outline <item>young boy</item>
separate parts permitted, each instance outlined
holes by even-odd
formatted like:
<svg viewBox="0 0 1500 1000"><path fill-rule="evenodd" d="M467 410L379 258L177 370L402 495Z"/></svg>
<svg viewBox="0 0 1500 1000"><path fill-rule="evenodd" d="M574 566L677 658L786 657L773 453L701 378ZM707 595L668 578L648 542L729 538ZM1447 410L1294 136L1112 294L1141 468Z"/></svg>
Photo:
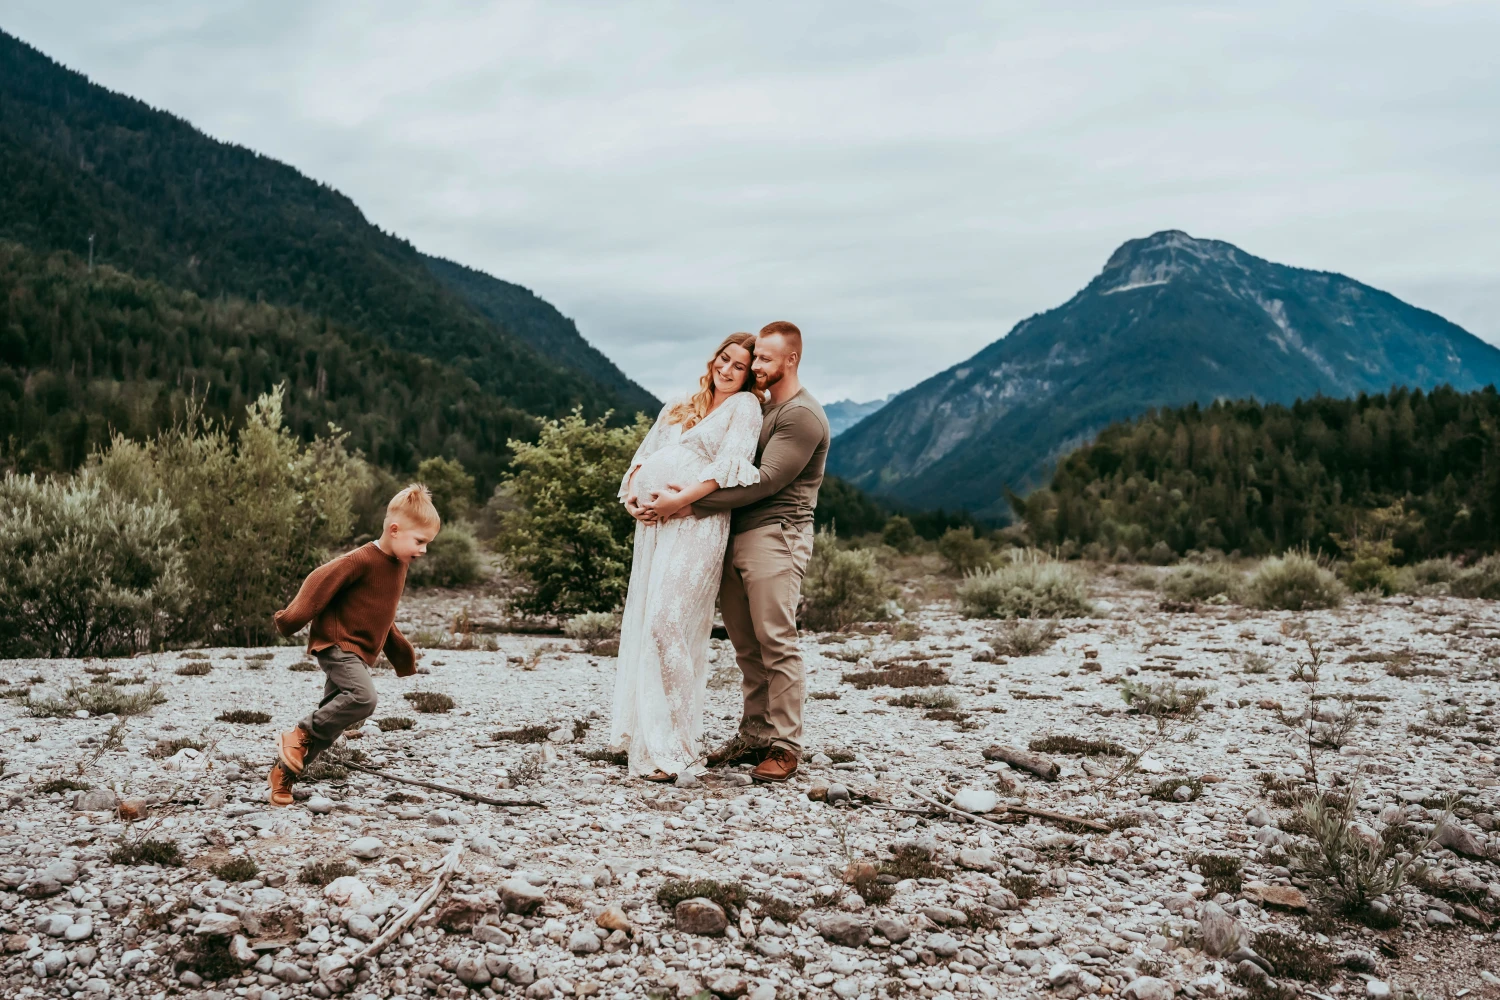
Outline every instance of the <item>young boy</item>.
<svg viewBox="0 0 1500 1000"><path fill-rule="evenodd" d="M292 780L345 731L373 715L378 698L367 667L384 651L400 678L415 674L415 649L393 624L411 560L422 556L442 525L426 486L411 484L389 502L381 538L320 566L307 577L290 605L273 616L278 633L289 638L311 622L308 646L326 675L325 694L317 709L279 738L278 760L269 771L270 801L275 807L292 804Z"/></svg>

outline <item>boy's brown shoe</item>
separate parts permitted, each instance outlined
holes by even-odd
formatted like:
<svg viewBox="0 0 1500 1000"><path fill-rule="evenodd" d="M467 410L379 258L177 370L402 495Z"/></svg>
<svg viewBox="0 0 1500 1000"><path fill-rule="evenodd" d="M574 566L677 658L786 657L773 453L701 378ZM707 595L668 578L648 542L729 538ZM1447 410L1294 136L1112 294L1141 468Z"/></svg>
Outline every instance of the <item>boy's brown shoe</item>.
<svg viewBox="0 0 1500 1000"><path fill-rule="evenodd" d="M759 782L784 782L797 773L800 759L797 754L783 746L774 746L767 749L765 757L760 764L750 772L752 779Z"/></svg>
<svg viewBox="0 0 1500 1000"><path fill-rule="evenodd" d="M268 783L270 791L269 800L272 806L283 807L291 805L293 801L292 786L292 778L282 763L278 761L272 765L268 778Z"/></svg>
<svg viewBox="0 0 1500 1000"><path fill-rule="evenodd" d="M292 730L284 733L279 737L278 753L280 761L288 771L295 775L300 775L303 769L306 755L309 748L308 733L299 726L295 726Z"/></svg>
<svg viewBox="0 0 1500 1000"><path fill-rule="evenodd" d="M736 736L708 754L705 760L706 767L715 768L726 766L735 766L745 763L758 764L765 759L768 748L755 746L749 743L742 737Z"/></svg>

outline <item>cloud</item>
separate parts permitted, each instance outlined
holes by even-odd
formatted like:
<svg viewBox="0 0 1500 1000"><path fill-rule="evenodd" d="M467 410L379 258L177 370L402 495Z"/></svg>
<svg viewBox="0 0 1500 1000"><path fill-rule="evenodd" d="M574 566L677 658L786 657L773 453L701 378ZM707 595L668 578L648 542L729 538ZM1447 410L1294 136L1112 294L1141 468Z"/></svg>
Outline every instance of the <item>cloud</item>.
<svg viewBox="0 0 1500 1000"><path fill-rule="evenodd" d="M1230 241L1272 260L1347 273L1444 314L1482 336L1500 340L1497 172L1500 81L1487 69L1500 15L1492 5L1411 3L1055 5L568 3L198 3L175 0L138 8L80 0L23 0L10 6L6 28L107 85L184 116L211 134L278 157L350 194L374 222L432 251L531 287L576 319L585 335L659 396L689 384L722 334L788 317L809 334L806 379L824 399L880 397L966 358L1028 315L1066 301L1124 240L1168 227Z"/></svg>

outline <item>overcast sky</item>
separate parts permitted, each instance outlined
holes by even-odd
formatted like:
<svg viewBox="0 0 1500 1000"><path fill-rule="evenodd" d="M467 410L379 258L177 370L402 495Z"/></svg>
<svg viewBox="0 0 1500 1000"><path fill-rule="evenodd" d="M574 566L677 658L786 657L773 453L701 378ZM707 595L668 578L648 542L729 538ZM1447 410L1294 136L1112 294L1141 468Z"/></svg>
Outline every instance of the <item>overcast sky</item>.
<svg viewBox="0 0 1500 1000"><path fill-rule="evenodd" d="M660 396L691 384L718 337L784 317L808 335L804 379L822 399L882 397L966 358L1031 314L1060 304L1095 274L1120 242L1171 227L1231 242L1274 261L1342 272L1441 313L1480 336L1500 342L1500 10L1496 2L986 3L471 2L6 0L0 26L103 84L185 117L211 135L275 156L351 195L373 222L432 252L526 285L554 303L630 375Z"/></svg>

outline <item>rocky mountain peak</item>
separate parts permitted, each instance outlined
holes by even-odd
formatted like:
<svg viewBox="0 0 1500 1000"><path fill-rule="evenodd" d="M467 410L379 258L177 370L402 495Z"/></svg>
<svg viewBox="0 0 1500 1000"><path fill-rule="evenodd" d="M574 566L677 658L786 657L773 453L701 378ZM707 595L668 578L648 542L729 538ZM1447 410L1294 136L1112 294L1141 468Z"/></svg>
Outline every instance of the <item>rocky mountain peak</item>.
<svg viewBox="0 0 1500 1000"><path fill-rule="evenodd" d="M1185 273L1197 273L1212 265L1237 265L1239 252L1233 245L1219 241L1195 238L1181 230L1163 230L1147 237L1126 241L1111 256L1100 274L1091 285L1091 289L1101 295L1166 284L1175 276Z"/></svg>

